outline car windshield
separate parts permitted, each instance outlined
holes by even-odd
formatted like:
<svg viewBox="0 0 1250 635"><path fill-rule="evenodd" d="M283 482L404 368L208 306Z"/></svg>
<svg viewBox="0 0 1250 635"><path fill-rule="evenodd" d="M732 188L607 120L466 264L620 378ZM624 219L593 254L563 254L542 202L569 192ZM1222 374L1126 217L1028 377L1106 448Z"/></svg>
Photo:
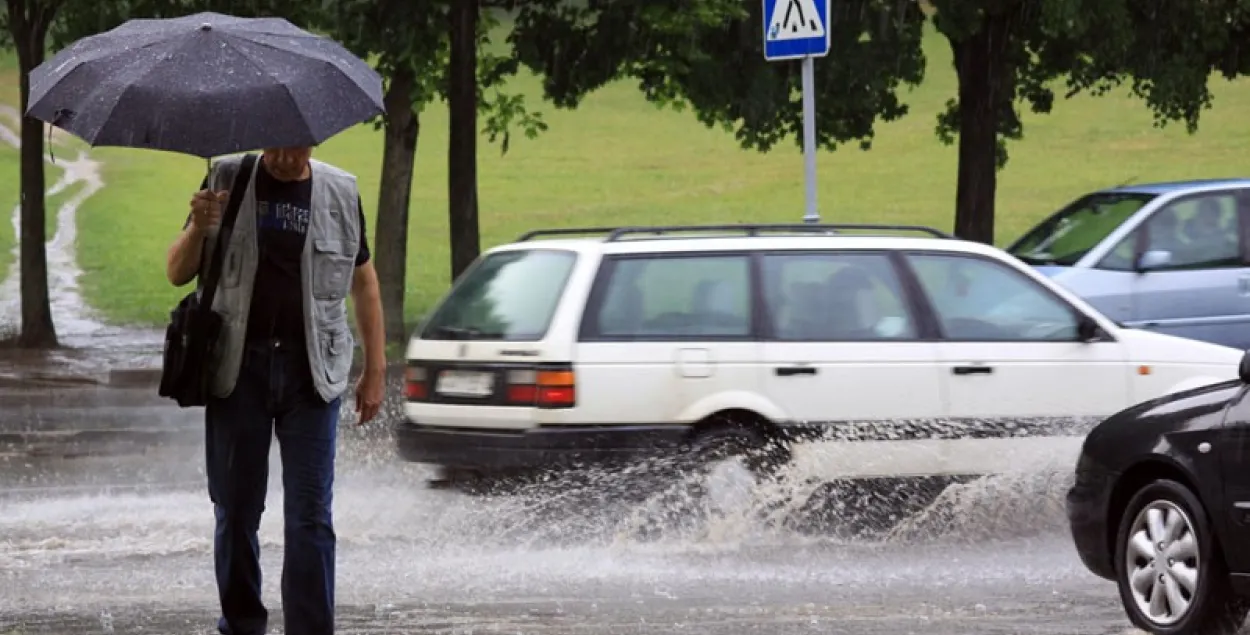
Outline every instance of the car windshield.
<svg viewBox="0 0 1250 635"><path fill-rule="evenodd" d="M1131 216L1156 196L1148 193L1095 193L1081 198L1040 223L1009 247L1008 251L1021 260L1032 265L1073 265Z"/></svg>
<svg viewBox="0 0 1250 635"><path fill-rule="evenodd" d="M577 257L576 252L548 249L497 252L485 256L467 271L432 315L422 331L421 338L429 340L487 340L536 341L545 336Z"/></svg>

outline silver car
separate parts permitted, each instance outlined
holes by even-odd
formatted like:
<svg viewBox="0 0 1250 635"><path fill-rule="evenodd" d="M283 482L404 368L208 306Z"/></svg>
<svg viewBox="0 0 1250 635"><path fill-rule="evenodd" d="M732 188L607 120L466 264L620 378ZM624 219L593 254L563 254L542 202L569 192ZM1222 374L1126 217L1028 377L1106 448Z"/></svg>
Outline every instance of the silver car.
<svg viewBox="0 0 1250 635"><path fill-rule="evenodd" d="M1082 297L1109 317L1125 325L1245 349L1250 345L1250 179L1223 179L1131 185L1094 192L1081 197L1037 225L1008 247L1008 251Z"/></svg>

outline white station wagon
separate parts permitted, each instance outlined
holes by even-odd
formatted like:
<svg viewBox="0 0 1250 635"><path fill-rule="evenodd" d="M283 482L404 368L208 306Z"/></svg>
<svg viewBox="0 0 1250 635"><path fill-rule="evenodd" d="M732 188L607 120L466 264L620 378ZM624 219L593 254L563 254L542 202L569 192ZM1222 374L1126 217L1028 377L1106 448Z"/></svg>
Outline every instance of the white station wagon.
<svg viewBox="0 0 1250 635"><path fill-rule="evenodd" d="M414 334L407 349L406 418L395 432L400 456L455 472L484 473L627 462L655 456L722 457L767 448L768 466L789 462L815 446L830 478L926 475L971 476L1011 469L1024 453L1067 453L1074 461L1084 434L1096 421L1144 399L1237 377L1240 350L1121 327L1048 278L995 247L955 239L930 228L862 225L732 225L535 231L485 253L467 270Z"/></svg>

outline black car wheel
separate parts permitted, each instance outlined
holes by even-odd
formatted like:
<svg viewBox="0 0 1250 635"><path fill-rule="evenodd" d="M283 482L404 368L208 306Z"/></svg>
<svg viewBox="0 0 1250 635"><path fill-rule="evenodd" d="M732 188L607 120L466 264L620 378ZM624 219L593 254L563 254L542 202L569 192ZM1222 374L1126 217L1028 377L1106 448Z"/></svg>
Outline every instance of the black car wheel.
<svg viewBox="0 0 1250 635"><path fill-rule="evenodd" d="M1132 623L1143 630L1160 635L1219 635L1236 633L1247 615L1247 604L1233 593L1229 576L1222 554L1201 502L1189 488L1173 480L1159 479L1139 490L1128 503L1121 519L1116 548L1117 583L1123 605Z"/></svg>

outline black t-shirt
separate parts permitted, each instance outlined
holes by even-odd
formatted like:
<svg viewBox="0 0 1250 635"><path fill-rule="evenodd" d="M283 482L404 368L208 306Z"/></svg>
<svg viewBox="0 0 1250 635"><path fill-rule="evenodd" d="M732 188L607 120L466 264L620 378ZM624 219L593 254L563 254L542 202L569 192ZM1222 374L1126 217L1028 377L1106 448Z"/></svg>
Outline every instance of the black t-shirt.
<svg viewBox="0 0 1250 635"><path fill-rule="evenodd" d="M303 314L303 293L300 272L303 251L309 226L312 192L312 180L286 182L275 179L264 168L263 163L258 161L255 185L259 256L247 328L247 339L278 338L293 345L301 345L305 338ZM355 262L356 266L364 265L370 258L363 207L358 197L360 244ZM199 189L208 188L206 179Z"/></svg>

